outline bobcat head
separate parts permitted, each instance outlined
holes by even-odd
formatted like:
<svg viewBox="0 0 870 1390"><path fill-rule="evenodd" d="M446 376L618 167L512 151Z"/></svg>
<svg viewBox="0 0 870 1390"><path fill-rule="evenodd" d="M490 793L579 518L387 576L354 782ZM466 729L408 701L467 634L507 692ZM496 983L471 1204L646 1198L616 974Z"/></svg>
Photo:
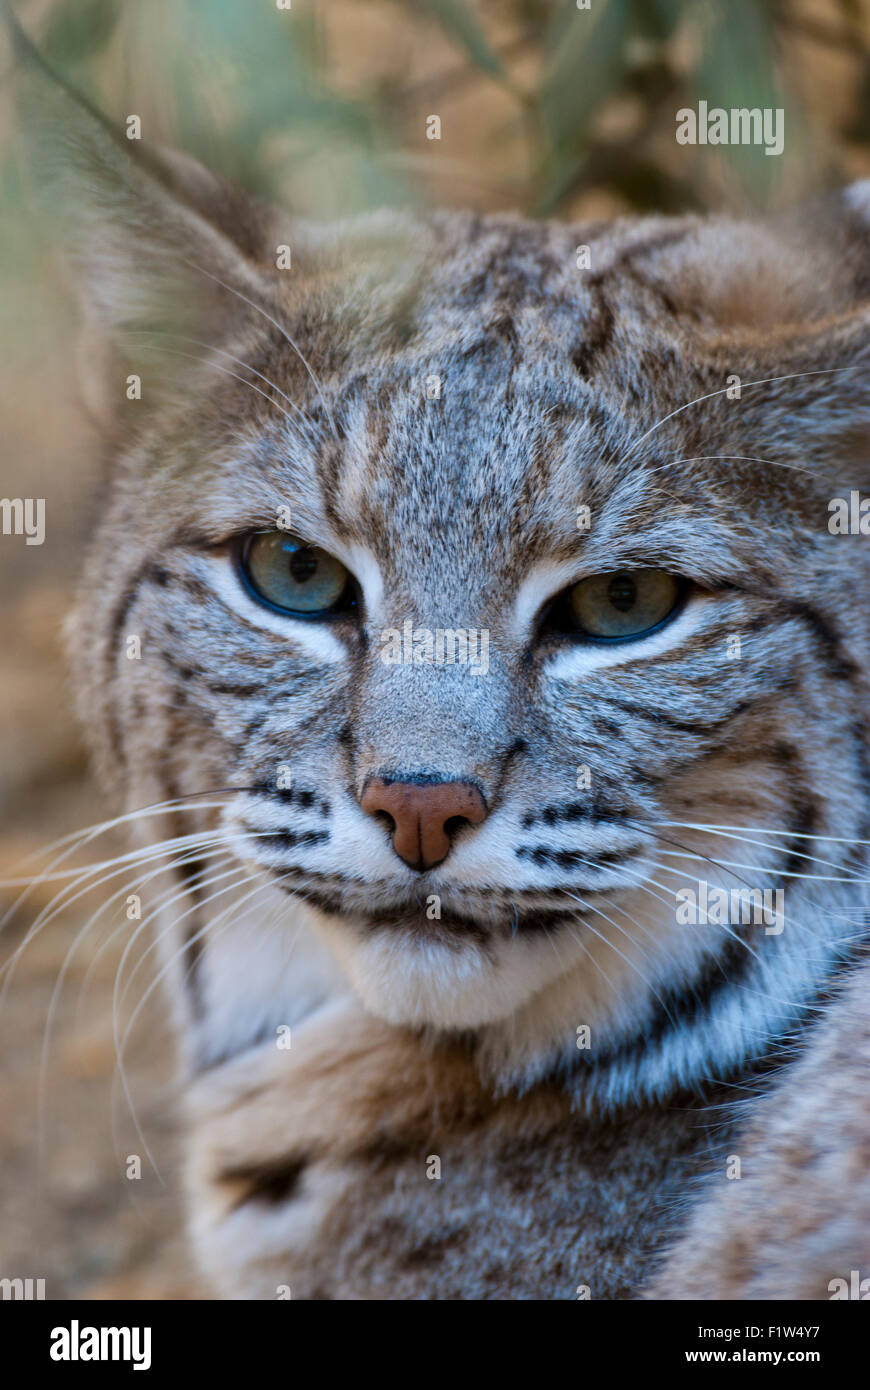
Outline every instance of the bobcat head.
<svg viewBox="0 0 870 1390"><path fill-rule="evenodd" d="M155 802L202 808L195 822L271 883L277 918L248 917L223 968L224 937L199 934L202 1029L249 1035L284 1018L292 968L269 953L290 922L303 920L369 1009L391 1022L470 1035L487 1067L528 1076L559 1058L612 1100L654 1093L730 1068L791 1028L850 948L868 838L866 537L831 532L832 502L868 487L870 324L870 190L863 184L799 215L767 221L652 217L585 226L456 212L380 213L333 225L312 224L260 203L177 154L134 148L60 87L35 76L39 96L25 116L36 172L83 295L91 380L99 370L112 466L103 519L91 547L71 635L79 702L103 775L130 810ZM679 921L675 894L703 886L785 894L780 931L759 920Z"/></svg>

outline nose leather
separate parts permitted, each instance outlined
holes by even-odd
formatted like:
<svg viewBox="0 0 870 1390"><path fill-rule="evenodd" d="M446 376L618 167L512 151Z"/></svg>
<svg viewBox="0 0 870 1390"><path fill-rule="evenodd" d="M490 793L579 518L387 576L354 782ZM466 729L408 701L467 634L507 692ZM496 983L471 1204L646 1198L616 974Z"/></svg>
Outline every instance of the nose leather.
<svg viewBox="0 0 870 1390"><path fill-rule="evenodd" d="M479 825L487 816L487 807L481 792L473 784L459 781L429 782L403 781L373 777L367 783L360 801L361 809L369 815L385 814L391 818L394 826L392 841L395 852L410 867L420 871L433 867L444 860L450 852L451 837L446 825L451 821L462 819L472 825Z"/></svg>

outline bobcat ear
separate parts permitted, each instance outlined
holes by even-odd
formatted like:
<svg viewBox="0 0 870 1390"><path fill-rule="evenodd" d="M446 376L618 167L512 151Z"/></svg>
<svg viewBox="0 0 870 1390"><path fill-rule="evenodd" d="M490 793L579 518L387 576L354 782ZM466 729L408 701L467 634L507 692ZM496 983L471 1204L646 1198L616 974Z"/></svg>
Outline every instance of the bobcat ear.
<svg viewBox="0 0 870 1390"><path fill-rule="evenodd" d="M697 425L707 443L716 440L716 451L766 458L786 457L824 478L837 468L849 479L870 478L870 182L863 182L771 220L741 221L720 217L697 223L684 241L665 248L655 262L655 279L685 323L684 368L687 377L695 376L699 400L690 417L677 413L679 425Z"/></svg>
<svg viewBox="0 0 870 1390"><path fill-rule="evenodd" d="M864 180L820 199L772 226L772 239L790 270L786 278L781 267L778 276L787 308L781 326L772 332L768 351L758 350L758 376L782 377L761 390L747 413L747 424L756 431L762 449L779 447L790 432L807 461L821 477L835 475L841 485L870 485L870 181Z"/></svg>
<svg viewBox="0 0 870 1390"><path fill-rule="evenodd" d="M194 366L189 357L204 356L204 350L184 338L213 346L247 319L269 291L267 245L272 245L271 269L282 237L276 222L281 215L219 179L189 158L149 149L120 131L53 72L7 10L16 58L15 83L25 157L38 208L69 266L83 312L88 355L87 386L98 390L88 403L101 418L112 418L116 402L123 400L126 371L141 372L143 393L162 400ZM102 343L112 378L101 386L91 355L97 343Z"/></svg>

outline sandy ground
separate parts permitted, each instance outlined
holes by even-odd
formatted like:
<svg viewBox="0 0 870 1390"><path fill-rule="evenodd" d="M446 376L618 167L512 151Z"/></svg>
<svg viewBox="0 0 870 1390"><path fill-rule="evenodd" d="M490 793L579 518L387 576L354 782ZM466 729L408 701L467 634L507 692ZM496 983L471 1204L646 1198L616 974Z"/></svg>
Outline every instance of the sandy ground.
<svg viewBox="0 0 870 1390"><path fill-rule="evenodd" d="M158 994L152 995L131 1038L124 1064L141 1136L117 1079L112 994L129 928L117 903L98 915L106 900L105 892L91 893L61 912L25 945L25 937L60 885L43 883L36 886L0 936L7 963L19 951L0 1010L3 1083L0 1093L0 1277L45 1278L47 1297L191 1297L200 1293L187 1265L179 1190L179 1139L174 1092L172 1046ZM32 629L12 635L8 610L0 624L2 650L27 656L2 683L4 740L11 745L3 769L22 774L8 787L6 831L0 843L0 877L19 877L30 856L54 838L104 817L106 810L90 781L65 700L56 708L63 677L54 621L45 622L51 598L44 590L39 601L45 641L34 640ZM151 982L155 968L151 955L131 980L127 1014ZM142 1155L142 1179L127 1179L127 1158ZM120 841L101 837L99 858L124 848ZM28 764L23 755L26 736L41 728ZM146 1157L142 1135L155 1158L163 1181L159 1181ZM123 979L129 979L138 957L131 953ZM16 712L27 715L29 728L16 727ZM90 923L77 949L72 950L77 934Z"/></svg>
<svg viewBox="0 0 870 1390"><path fill-rule="evenodd" d="M0 1277L45 1278L47 1298L154 1298L201 1296L187 1263L179 1189L179 1141L173 1090L172 1046L156 993L143 1012L130 1044L126 1068L139 1123L163 1176L161 1183L144 1160L141 1181L126 1178L126 1156L144 1151L123 1096L113 1084L115 1064L112 1017L113 988L127 933L119 907L97 919L73 954L68 954L77 934L106 901L99 892L68 907L24 948L0 1002ZM78 405L73 364L31 316L33 305L23 294L5 302L12 328L19 313L22 331L4 344L4 430L3 495L46 498L46 537L44 545L27 547L22 536L0 538L0 880L15 878L28 871L27 860L56 838L103 819L110 812L93 783L71 709L61 631L82 547L91 529L99 450ZM0 958L8 961L59 885L40 884L0 932ZM127 1002L134 1004L154 976L153 954L133 980ZM48 1010L65 960L67 968L46 1047ZM124 847L101 839L100 857ZM8 907L16 893L2 887L0 895Z"/></svg>

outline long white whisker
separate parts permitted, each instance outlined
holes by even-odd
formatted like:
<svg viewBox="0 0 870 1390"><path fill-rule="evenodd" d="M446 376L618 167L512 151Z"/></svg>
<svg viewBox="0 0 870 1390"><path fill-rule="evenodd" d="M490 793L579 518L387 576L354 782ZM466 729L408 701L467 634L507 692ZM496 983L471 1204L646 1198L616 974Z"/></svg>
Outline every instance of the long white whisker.
<svg viewBox="0 0 870 1390"><path fill-rule="evenodd" d="M163 1184L163 1179L140 1125L119 1051L120 1039L118 1013L118 1002L119 984L128 955L135 942L156 914L156 910L148 914L138 926L125 947L116 972L113 994L113 1037L116 1056L116 1073L120 1078L123 1090L138 1137L159 1181ZM203 907L215 897L230 891L252 875L244 873L238 878L242 866L238 865L222 876L234 875L234 881L203 899L199 899L186 911L173 921L170 927L176 927L189 916ZM194 937L184 943L182 951L187 950L201 933L197 933ZM119 1151L116 1136L116 1153Z"/></svg>
<svg viewBox="0 0 870 1390"><path fill-rule="evenodd" d="M789 850L790 856L804 859L811 863L815 863L842 870L842 865L834 861L812 853L805 853L801 851ZM740 844L752 845L781 853L781 847L764 840L755 839L747 835L730 835L726 838L738 840ZM862 881L856 876L849 875L847 881ZM730 861L720 861L725 864ZM720 833L715 831L711 833Z"/></svg>
<svg viewBox="0 0 870 1390"><path fill-rule="evenodd" d="M42 911L25 935L22 941L0 970L0 976L6 976L0 995L0 1007L2 1007L13 974L23 952L38 933L61 912L67 909L82 897L95 890L104 883L126 872L130 865L130 856L124 856L108 863L116 865L109 873L93 881L94 865L83 871L71 884L66 884ZM152 862L173 853L177 849L183 850L232 842L232 837L224 833L217 835L211 833L207 835L180 837L174 841L166 841L155 851L153 847L145 847L133 856L133 862L140 864ZM87 881L70 897L65 896L83 880Z"/></svg>
<svg viewBox="0 0 870 1390"><path fill-rule="evenodd" d="M305 412L283 391L265 375L246 361L223 349L195 338L162 330L137 330L128 334L128 336L151 336L168 337L200 347L207 351L226 358L243 367L261 380L290 405L293 410L308 424L308 418ZM199 358L194 360L202 361L206 359Z"/></svg>
<svg viewBox="0 0 870 1390"><path fill-rule="evenodd" d="M181 799L157 804L151 807L145 807L62 837L38 852L44 855L65 844L69 847L39 874L27 879L1 881L0 886L7 887L25 885L25 890L12 904L0 920L0 930L5 927L33 891L42 883L55 880L53 872L58 864L62 863L77 847L81 848L102 834L116 826L149 814L163 814L179 809L225 809L227 802L201 802L195 807L182 805Z"/></svg>
<svg viewBox="0 0 870 1390"><path fill-rule="evenodd" d="M126 1041L147 999L177 959L211 929L212 922L206 922L170 959L157 975L139 1002L128 1024L123 1041L119 1035L118 1004L118 991L124 960L120 963L116 976L113 1003L113 1028L116 1057L115 1077L119 1077L133 1122L144 1149L162 1184L162 1178L148 1146L140 1125L123 1064L123 1053ZM260 874L262 870L258 869L249 873L202 899L198 899L190 908L172 923L170 929L178 926L181 921L224 893L233 891ZM268 880L231 906L240 906L272 880ZM113 1119L116 1153L119 1148ZM125 956L132 943L132 939L125 951Z"/></svg>
<svg viewBox="0 0 870 1390"><path fill-rule="evenodd" d="M646 469L644 476L649 476L665 469L687 463L718 460L725 461L748 461L795 471L802 471L811 476L815 476L812 470L800 465L786 463L780 460L775 460L751 456L727 455L715 455L688 457L672 459L663 464L651 469Z"/></svg>
<svg viewBox="0 0 870 1390"><path fill-rule="evenodd" d="M211 873L199 881L194 888L192 884L186 882L179 890L176 886L167 899L165 894L163 900L155 905L143 921L142 926L146 926L157 917L169 913L175 903L188 897L194 892L198 895L204 889L234 874L245 873L245 882L250 875L250 871L231 855L233 862L230 868ZM139 958L129 976L118 1000L118 1008L122 1006L129 991L132 981L143 963L158 947L166 932L174 927L179 919L173 919L169 926L153 940ZM118 968L118 981L119 985L123 966L123 959ZM198 897L194 906L210 900Z"/></svg>
<svg viewBox="0 0 870 1390"><path fill-rule="evenodd" d="M732 388L726 386L687 402L663 417L636 439L626 454L622 456L624 461L631 457L643 441L668 421L694 405L724 394ZM866 370L863 364L857 363L851 366L827 369L818 369L781 375L750 382L741 382L741 391L758 385L778 383L787 380L819 375L834 374L858 370Z"/></svg>
<svg viewBox="0 0 870 1390"><path fill-rule="evenodd" d="M134 885L127 883L100 908L96 916L89 919L78 932L67 951L55 982L47 1011L43 1035L38 1083L37 1136L38 1170L42 1168L45 1129L44 1120L48 1065L55 1015L69 967L78 947L92 928L100 913L116 898L126 893ZM162 864L150 874L150 878L170 871L203 857L198 849L190 858L173 861L168 865ZM140 926L144 926L154 916L153 911ZM119 929L123 930L130 924L124 921ZM139 928L131 934L133 940L139 933Z"/></svg>
<svg viewBox="0 0 870 1390"><path fill-rule="evenodd" d="M340 442L340 435L318 379L301 350L284 326L264 309L261 305L215 275L193 262L184 262L257 311L280 332L284 339L297 355L314 385L336 440Z"/></svg>
<svg viewBox="0 0 870 1390"><path fill-rule="evenodd" d="M116 865L134 863L137 859L153 850L157 850L164 846L170 846L174 844L193 843L199 838L221 832L214 830L194 832L185 837L178 836L168 837L164 840L147 843L107 859L90 864L44 874L37 880L30 879L8 881L0 886L17 886L22 883L30 884L56 882L64 880L76 880L87 874L94 874Z"/></svg>
<svg viewBox="0 0 870 1390"><path fill-rule="evenodd" d="M206 870L206 861L219 858L227 862L235 858L233 851L222 846L213 850L195 851L187 857L164 864L160 864L146 874L122 886L95 915L94 923L110 903L124 896L131 889L137 892L153 879L165 874L172 875L178 868L202 862L202 869L194 871L187 880L188 889L194 892ZM111 929L90 961L81 985L75 1013L77 1024L79 1020L83 997L101 957L118 935L128 927L129 922L125 920ZM161 910L165 902L176 890L177 884L173 883L156 898L153 906Z"/></svg>
<svg viewBox="0 0 870 1390"><path fill-rule="evenodd" d="M723 867L750 870L780 878L800 879L818 882L828 882L861 884L870 882L870 878L864 878L856 876L828 875L781 870L775 866L760 865L748 862L720 860L716 862ZM691 851L673 851L662 849L662 854L670 858L703 858L703 856Z"/></svg>
<svg viewBox="0 0 870 1390"><path fill-rule="evenodd" d="M811 834L793 831L787 828L748 826L732 826L723 824L669 821L649 822L652 827L659 826L701 830L726 835L730 832L741 832L730 836L730 838L741 838L744 831L781 837L808 840L828 841L835 843L870 845L870 840L824 834Z"/></svg>
<svg viewBox="0 0 870 1390"><path fill-rule="evenodd" d="M127 1024L120 1046L120 1059L124 1054L128 1040L139 1014L153 991L170 968L201 935L214 931L215 926L225 918L229 919L236 909L241 906L258 893L275 884L276 880L270 876L254 889L239 900L234 900L217 915L209 919L199 931L190 938L156 974L145 992L141 997ZM119 1001L119 1006L123 1004L136 973L153 947L157 946L178 923L181 917L169 924L140 958L129 977ZM240 887L258 875L256 870L254 874L248 874L235 884L228 885L226 892L235 887ZM232 920L227 920L223 926L228 927L232 925Z"/></svg>
<svg viewBox="0 0 870 1390"><path fill-rule="evenodd" d="M624 962L640 979L660 1005L672 1022L674 1021L666 1005L653 984L644 974L642 970L633 962L608 938L594 928L588 920L584 919L582 925L620 957ZM590 904L578 895L567 894L587 911L591 911L596 913L631 939L630 934L626 932L596 905Z"/></svg>

